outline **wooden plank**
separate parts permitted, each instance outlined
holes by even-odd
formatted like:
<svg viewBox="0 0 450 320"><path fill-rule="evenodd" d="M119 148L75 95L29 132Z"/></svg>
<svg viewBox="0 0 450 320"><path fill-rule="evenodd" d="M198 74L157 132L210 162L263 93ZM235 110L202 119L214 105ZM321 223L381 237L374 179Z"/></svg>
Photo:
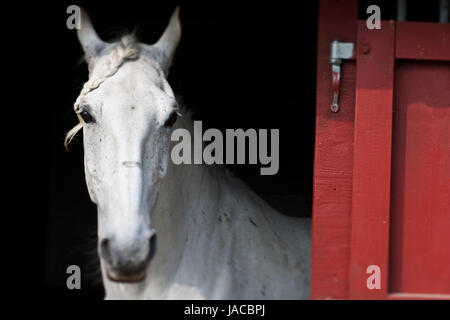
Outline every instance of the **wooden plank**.
<svg viewBox="0 0 450 320"><path fill-rule="evenodd" d="M360 21L358 28L357 52L356 94L353 172L351 248L351 256L349 273L350 279L350 289L349 298L354 299L374 299L387 297L388 272L390 181L391 147L393 98L393 89L395 50L395 21L381 21L381 30L369 30L366 26L366 21ZM367 280L370 275L366 273L369 265L378 265L381 271L381 288L370 290L367 285Z"/></svg>
<svg viewBox="0 0 450 320"><path fill-rule="evenodd" d="M393 128L391 207L390 259L389 274L391 292L408 293L421 292L429 294L450 294L450 251L448 247L450 243L450 92L450 62L403 61L396 63L394 116ZM447 53L450 59L450 51Z"/></svg>
<svg viewBox="0 0 450 320"><path fill-rule="evenodd" d="M341 81L340 110L337 114L330 111L330 107L332 99L331 82L330 47L333 40L348 42L356 42L357 13L357 1L319 0L318 26L316 112L316 127L313 196L313 212L311 286L310 298L315 299L343 299L348 298L348 267L350 252L350 227L352 180L353 130L354 112L355 66L354 61L347 61L343 63Z"/></svg>
<svg viewBox="0 0 450 320"><path fill-rule="evenodd" d="M397 25L396 50L396 58L401 59L430 60L435 60L450 61L450 23L414 22L398 22Z"/></svg>

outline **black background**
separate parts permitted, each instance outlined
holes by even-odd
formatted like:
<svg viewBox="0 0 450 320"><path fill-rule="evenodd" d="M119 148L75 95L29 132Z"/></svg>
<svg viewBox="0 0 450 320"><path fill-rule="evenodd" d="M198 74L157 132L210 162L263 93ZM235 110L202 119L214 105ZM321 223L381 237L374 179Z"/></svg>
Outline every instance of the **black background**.
<svg viewBox="0 0 450 320"><path fill-rule="evenodd" d="M162 33L174 8L179 5L183 33L168 80L176 94L181 97L184 105L194 112L194 118L203 121L203 130L210 128L280 128L280 170L275 176L260 176L259 165L240 165L228 166L253 189L283 213L291 215L311 215L311 201L315 103L316 38L317 7L315 2L304 3L300 10L292 4L269 3L247 4L216 1L204 2L187 1L183 2L157 1L114 3L103 4L79 1L75 4L85 8L91 17L96 31L103 40L112 41L127 32L136 31L140 42L154 43ZM96 253L96 207L90 201L84 181L82 134L78 134L66 152L63 145L64 134L78 122L72 107L88 75L86 66L82 61L82 51L74 31L66 28L67 6L74 3L62 3L53 8L55 41L59 54L54 57L54 92L52 110L50 194L46 242L46 283L49 294L57 298L64 296L94 298L102 298L103 292L99 277ZM65 289L66 267L72 264L80 265L82 272L82 290L70 290Z"/></svg>

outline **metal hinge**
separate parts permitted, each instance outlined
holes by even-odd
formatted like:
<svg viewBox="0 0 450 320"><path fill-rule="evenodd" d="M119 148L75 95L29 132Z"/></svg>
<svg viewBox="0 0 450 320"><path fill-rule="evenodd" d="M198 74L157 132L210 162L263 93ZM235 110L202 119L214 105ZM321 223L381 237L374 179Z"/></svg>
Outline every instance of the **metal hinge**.
<svg viewBox="0 0 450 320"><path fill-rule="evenodd" d="M354 43L348 43L340 42L335 40L331 43L331 47L330 62L332 66L332 98L331 111L335 113L339 111L339 96L341 73L341 68L342 60L353 59L355 55L354 52Z"/></svg>

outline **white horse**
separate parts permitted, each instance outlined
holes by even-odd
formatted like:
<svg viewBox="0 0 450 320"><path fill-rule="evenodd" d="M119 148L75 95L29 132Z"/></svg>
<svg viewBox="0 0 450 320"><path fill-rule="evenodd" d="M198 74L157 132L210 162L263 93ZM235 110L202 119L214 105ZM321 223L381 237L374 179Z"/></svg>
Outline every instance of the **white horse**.
<svg viewBox="0 0 450 320"><path fill-rule="evenodd" d="M283 216L268 205L242 182L221 166L195 165L174 165L170 159L171 141L170 136L173 129L181 127L194 130L188 114L179 117L180 111L172 90L166 79L173 55L182 33L177 8L160 40L152 46L140 43L130 36L125 36L117 43L108 43L100 40L83 10L78 37L86 55L90 76L75 104L80 123L68 133L66 143L70 141L77 131L83 127L85 175L90 198L98 207L98 249L107 299L304 299L309 297L310 255L310 219Z"/></svg>

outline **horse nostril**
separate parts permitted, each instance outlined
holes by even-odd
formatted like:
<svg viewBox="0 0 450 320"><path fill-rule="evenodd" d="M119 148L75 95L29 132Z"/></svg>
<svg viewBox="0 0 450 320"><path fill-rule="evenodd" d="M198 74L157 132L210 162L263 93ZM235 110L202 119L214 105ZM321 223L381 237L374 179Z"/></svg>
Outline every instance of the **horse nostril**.
<svg viewBox="0 0 450 320"><path fill-rule="evenodd" d="M153 257L156 251L157 243L157 238L156 233L153 233L149 240L149 247L148 260L151 260Z"/></svg>
<svg viewBox="0 0 450 320"><path fill-rule="evenodd" d="M110 262L112 261L112 255L110 246L110 242L108 238L104 238L100 243L100 256L107 261Z"/></svg>

